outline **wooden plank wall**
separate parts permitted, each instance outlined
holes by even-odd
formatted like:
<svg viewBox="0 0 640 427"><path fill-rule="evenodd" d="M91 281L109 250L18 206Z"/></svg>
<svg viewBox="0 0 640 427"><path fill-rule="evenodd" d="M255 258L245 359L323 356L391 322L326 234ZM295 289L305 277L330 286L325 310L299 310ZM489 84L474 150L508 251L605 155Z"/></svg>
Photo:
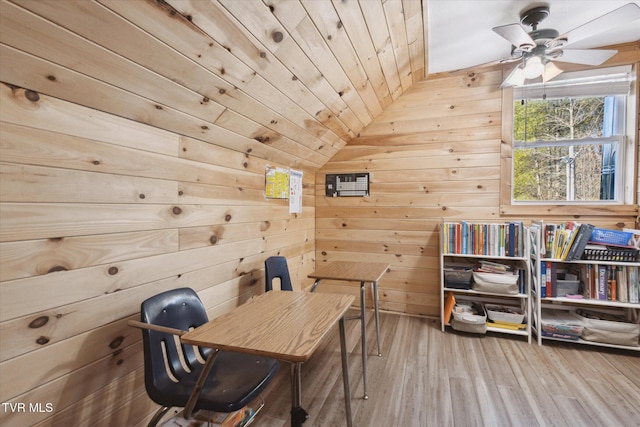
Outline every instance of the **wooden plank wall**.
<svg viewBox="0 0 640 427"><path fill-rule="evenodd" d="M635 227L638 206L625 209L623 215L611 209L590 209L588 216L575 207L558 209L559 213L510 216L500 215L502 94L499 88L503 74L498 70L464 74L416 83L334 157L316 175L316 261L351 260L383 261L391 264L390 272L383 277L380 284L381 307L388 310L439 317L439 283L438 226L441 220L499 222L511 219L531 220L541 218L551 221L580 220L608 228ZM370 172L370 197L325 198L325 174L330 173L348 173ZM354 293L355 289L336 283L322 285L325 290Z"/></svg>
<svg viewBox="0 0 640 427"><path fill-rule="evenodd" d="M152 409L143 387L140 332L125 325L128 319L137 317L140 302L152 294L185 285L196 289L213 317L264 291L263 264L267 256L281 254L289 259L296 286L301 286L306 275L314 268L314 225L313 172L306 172L303 214L289 214L287 201L264 199L264 159L247 159L244 154L29 91L2 85L1 177L2 219L0 226L0 333L3 344L0 351L1 402L50 402L55 412L27 414L0 412L1 423L8 426L38 423L61 425L76 417L81 426L83 413L98 425L133 425Z"/></svg>
<svg viewBox="0 0 640 427"><path fill-rule="evenodd" d="M276 0L261 1L141 0L0 0L1 179L0 198L0 402L26 405L0 408L0 425L120 426L142 424L155 407L146 396L143 384L140 332L126 326L126 320L137 317L141 300L166 289L184 286L195 288L212 316L228 310L263 290L263 261L268 255L286 255L296 287L311 285L306 276L314 268L315 232L314 172L424 74L425 55L421 0L384 1ZM264 199L264 172L267 165L303 170L303 213L289 215L287 201Z"/></svg>

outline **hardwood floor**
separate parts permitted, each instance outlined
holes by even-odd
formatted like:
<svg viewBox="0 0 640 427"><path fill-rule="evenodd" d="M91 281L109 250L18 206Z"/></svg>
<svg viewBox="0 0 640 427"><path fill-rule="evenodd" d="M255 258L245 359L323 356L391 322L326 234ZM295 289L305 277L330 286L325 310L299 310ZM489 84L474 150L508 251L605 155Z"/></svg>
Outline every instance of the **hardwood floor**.
<svg viewBox="0 0 640 427"><path fill-rule="evenodd" d="M381 334L383 357L375 356L375 330L372 313L368 313L368 400L363 400L362 366L360 348L359 321L347 321L347 332L354 426L584 426L640 426L640 352L614 351L603 348L559 343L529 344L521 337L492 334L484 336L471 335L449 331L442 333L436 320L381 313ZM314 355L302 368L302 402L310 416L304 426L346 426L338 333L335 327L335 332L326 338ZM263 395L266 404L252 425L270 427L289 426L290 394L289 365L283 363L278 376Z"/></svg>

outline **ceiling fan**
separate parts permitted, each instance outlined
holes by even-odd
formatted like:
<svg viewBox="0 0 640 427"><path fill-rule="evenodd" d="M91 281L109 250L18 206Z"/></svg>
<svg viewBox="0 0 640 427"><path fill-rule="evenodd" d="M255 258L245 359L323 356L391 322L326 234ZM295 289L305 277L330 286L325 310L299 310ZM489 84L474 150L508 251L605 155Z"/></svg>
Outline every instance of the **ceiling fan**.
<svg viewBox="0 0 640 427"><path fill-rule="evenodd" d="M568 32L561 34L556 29L538 29L538 25L550 14L549 6L538 6L524 11L520 16L520 24L518 23L495 27L492 30L512 44L511 57L497 61L502 63L520 62L503 81L501 87L518 86L523 85L526 80L541 78L543 82L549 81L563 72L555 63L560 62L573 63L589 65L600 65L616 54L617 50L587 49L565 49L572 44L595 35L640 19L640 7L634 3L629 3ZM522 25L531 27L531 31L527 31Z"/></svg>

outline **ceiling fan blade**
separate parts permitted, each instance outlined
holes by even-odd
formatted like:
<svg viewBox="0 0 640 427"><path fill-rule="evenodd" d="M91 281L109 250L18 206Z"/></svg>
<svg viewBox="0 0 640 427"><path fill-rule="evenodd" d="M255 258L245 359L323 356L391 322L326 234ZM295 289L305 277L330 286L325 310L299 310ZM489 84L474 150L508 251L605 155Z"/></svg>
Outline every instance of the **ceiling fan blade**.
<svg viewBox="0 0 640 427"><path fill-rule="evenodd" d="M517 61L521 61L522 59L520 56L515 58L506 58L476 65L454 70L450 71L449 74L454 75L476 70L480 68L484 68L488 67L497 66L504 64L506 64Z"/></svg>
<svg viewBox="0 0 640 427"><path fill-rule="evenodd" d="M551 80L563 72L563 71L552 62L547 62L549 63L545 64L545 69L542 76L543 82L547 82Z"/></svg>
<svg viewBox="0 0 640 427"><path fill-rule="evenodd" d="M584 39L589 38L603 32L622 26L640 18L640 6L634 3L629 3L623 6L584 24L551 40L547 45L550 46L556 46L559 41L566 40L565 46L575 43Z"/></svg>
<svg viewBox="0 0 640 427"><path fill-rule="evenodd" d="M521 65L516 66L504 80L500 86L501 90L502 89L513 86L519 86L524 84L525 80L524 71Z"/></svg>
<svg viewBox="0 0 640 427"><path fill-rule="evenodd" d="M564 49L561 55L551 60L553 61L564 62L588 65L600 65L617 53L617 50L582 49Z"/></svg>
<svg viewBox="0 0 640 427"><path fill-rule="evenodd" d="M525 51L529 51L536 46L535 42L520 24L510 24L508 25L500 26L492 28L493 31L508 41L513 45Z"/></svg>

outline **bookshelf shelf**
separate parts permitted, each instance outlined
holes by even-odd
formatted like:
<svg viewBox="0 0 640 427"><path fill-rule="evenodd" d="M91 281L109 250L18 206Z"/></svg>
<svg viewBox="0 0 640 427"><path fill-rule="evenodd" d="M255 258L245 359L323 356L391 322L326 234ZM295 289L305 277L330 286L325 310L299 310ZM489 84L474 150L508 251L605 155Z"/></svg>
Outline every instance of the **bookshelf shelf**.
<svg viewBox="0 0 640 427"><path fill-rule="evenodd" d="M444 287L444 291L445 293L450 291L455 293L472 295L483 296L485 297L490 296L501 297L505 297L505 295L509 298L513 298L528 299L529 295L525 293L511 294L506 295L507 294L476 291L472 289L466 289L450 288Z"/></svg>
<svg viewBox="0 0 640 427"><path fill-rule="evenodd" d="M528 337L529 336L529 332L525 330L512 330L500 328L493 327L489 326L487 329L488 332L493 332L506 334L517 335Z"/></svg>
<svg viewBox="0 0 640 427"><path fill-rule="evenodd" d="M544 337L545 340L552 341L557 341L569 343L574 344L588 345L592 346L612 348L625 350L640 351L640 347L633 347L604 343L588 341L580 339L576 340L565 339L552 337Z"/></svg>
<svg viewBox="0 0 640 427"><path fill-rule="evenodd" d="M583 260L576 260L568 261L551 258L541 258L540 261L547 261L557 263L565 263L589 265L589 264L608 265L617 266L615 265L632 266L640 266L640 263L635 262L627 262L605 261Z"/></svg>
<svg viewBox="0 0 640 427"><path fill-rule="evenodd" d="M531 343L531 327L530 278L531 270L530 266L528 229L520 223L517 228L512 225L509 229L509 223L499 224L459 222L453 223L443 221L440 228L441 316L441 331L445 331L447 326L451 326L451 322L447 320L446 300L449 295L453 295L457 303L467 302L502 305L519 308L525 316L525 329L516 329L492 326L491 322L486 322L486 331L490 332L524 337ZM490 290L467 289L449 286L445 277L445 269L454 266L478 266L482 261L507 265L513 270L520 270L517 293L509 293ZM479 227L484 227L484 231L479 231ZM449 318L453 317L449 310Z"/></svg>
<svg viewBox="0 0 640 427"><path fill-rule="evenodd" d="M546 249L543 244L544 225L534 222L530 228L531 243L530 248L532 273L531 288L532 322L532 332L540 346L545 341L559 341L576 344L640 351L640 347L637 336L634 345L627 339L624 344L612 342L602 342L612 338L601 340L584 340L584 331L578 340L544 335L542 329L548 330L550 324L555 324L552 320L556 313L567 313L568 317L581 312L601 314L603 319L614 317L628 322L590 322L583 318L577 318L576 324L581 324L586 330L621 326L633 328L634 322L640 332L640 305L631 293L632 282L628 281L633 269L640 270L640 262L585 260L581 259L567 260L545 257ZM576 292L566 296L556 294L558 272L568 272L577 275L579 286ZM607 271L603 281L599 281L598 271ZM616 279L619 271L623 271L624 281ZM557 296L549 296L549 292L550 292ZM637 277L634 281L637 287Z"/></svg>
<svg viewBox="0 0 640 427"><path fill-rule="evenodd" d="M608 307L629 308L633 309L636 308L640 308L639 304L635 303L622 302L616 301L603 301L591 299L577 299L562 297L546 297L540 299L542 303L546 303L562 305L570 304L595 306Z"/></svg>

